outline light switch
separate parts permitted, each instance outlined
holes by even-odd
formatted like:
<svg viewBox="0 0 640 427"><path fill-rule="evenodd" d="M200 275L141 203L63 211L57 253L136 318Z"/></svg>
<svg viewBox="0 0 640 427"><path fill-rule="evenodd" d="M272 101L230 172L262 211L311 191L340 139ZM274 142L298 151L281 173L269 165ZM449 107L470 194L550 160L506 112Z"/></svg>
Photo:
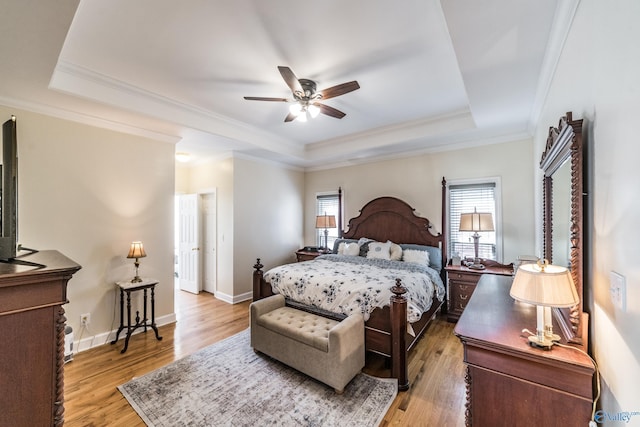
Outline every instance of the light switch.
<svg viewBox="0 0 640 427"><path fill-rule="evenodd" d="M612 300L614 307L626 312L626 281L625 277L616 272L612 271L610 273L610 291Z"/></svg>

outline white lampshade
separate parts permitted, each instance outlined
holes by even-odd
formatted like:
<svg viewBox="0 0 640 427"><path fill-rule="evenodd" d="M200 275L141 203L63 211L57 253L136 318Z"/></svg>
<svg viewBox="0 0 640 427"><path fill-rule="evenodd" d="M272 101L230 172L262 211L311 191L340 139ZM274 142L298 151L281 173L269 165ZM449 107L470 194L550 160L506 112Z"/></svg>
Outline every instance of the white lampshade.
<svg viewBox="0 0 640 427"><path fill-rule="evenodd" d="M479 213L474 211L473 213L462 213L460 217L460 222L459 231L471 232L494 231L493 219L491 213Z"/></svg>
<svg viewBox="0 0 640 427"><path fill-rule="evenodd" d="M520 266L517 271L511 287L510 294L514 299L527 303L541 306L552 307L571 307L575 305L579 302L578 295L570 272L564 267L540 263L536 264L528 264Z"/></svg>

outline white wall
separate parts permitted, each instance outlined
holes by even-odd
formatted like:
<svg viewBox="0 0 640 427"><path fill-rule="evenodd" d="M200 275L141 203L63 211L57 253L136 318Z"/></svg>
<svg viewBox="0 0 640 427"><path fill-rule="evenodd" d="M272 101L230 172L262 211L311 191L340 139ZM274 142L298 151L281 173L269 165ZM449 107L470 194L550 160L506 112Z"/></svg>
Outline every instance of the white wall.
<svg viewBox="0 0 640 427"><path fill-rule="evenodd" d="M91 313L91 323L88 331L84 331L81 349L106 342L108 333L118 326L115 281L132 279L134 273L133 260L126 259L131 241L142 240L148 257L141 259L140 275L160 280L156 294L156 316L166 322L174 320L173 303L173 236L174 146L170 144L110 131L11 108L0 106L0 117L17 116L19 168L19 242L28 248L58 250L83 267L68 283L68 302L65 306L67 322L74 328L76 341L80 333L79 316L83 313ZM134 299L134 309L141 306L139 299Z"/></svg>
<svg viewBox="0 0 640 427"><path fill-rule="evenodd" d="M575 119L584 119L586 138L592 157L590 175L592 191L589 196L593 205L593 222L586 227L593 239L592 258L593 270L587 285L594 300L585 302L593 307L591 317L592 322L591 337L594 352L604 380L605 390L602 400L602 410L615 414L619 411L640 411L638 388L640 380L640 267L637 262L638 254L638 236L637 223L640 216L640 201L638 186L640 179L640 145L638 141L637 123L640 116L640 27L638 23L640 4L637 0L622 0L614 2L605 2L597 0L581 0L554 78L538 127L535 140L536 152L542 153L548 127L557 125L558 117L571 110ZM614 270L626 277L627 291L627 307L625 312L613 307L609 293L609 273ZM640 415L636 415L627 425L640 425ZM620 422L606 422L602 425L619 425Z"/></svg>
<svg viewBox="0 0 640 427"><path fill-rule="evenodd" d="M534 254L535 244L533 194L533 150L531 140L525 140L454 151L436 153L307 173L305 187L305 244L311 245L315 244L314 218L316 193L342 188L344 192L344 210L345 230L349 219L358 215L360 208L371 199L382 196L393 196L402 199L416 209L416 214L426 217L433 222L435 232L442 232L441 182L443 175L448 181L475 178L500 177L502 185L502 210L504 253L503 261L507 263L514 262L519 255Z"/></svg>

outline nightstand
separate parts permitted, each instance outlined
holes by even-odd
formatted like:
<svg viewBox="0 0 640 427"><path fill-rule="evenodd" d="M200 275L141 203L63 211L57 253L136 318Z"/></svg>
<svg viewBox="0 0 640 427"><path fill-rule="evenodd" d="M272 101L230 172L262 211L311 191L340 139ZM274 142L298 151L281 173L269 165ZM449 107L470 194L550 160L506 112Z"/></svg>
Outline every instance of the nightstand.
<svg viewBox="0 0 640 427"><path fill-rule="evenodd" d="M326 254L331 253L330 251L325 251L321 249L314 251L310 250L306 250L303 248L304 249L299 249L296 253L297 262L312 260L316 258L318 256Z"/></svg>
<svg viewBox="0 0 640 427"><path fill-rule="evenodd" d="M473 293L480 278L483 274L489 274L505 276L513 276L513 264L504 265L492 260L484 260L481 262L485 265L485 269L481 270L471 269L463 265L457 266L447 265L445 269L447 273L448 285L448 304L447 308L448 318L449 322L454 322L458 320Z"/></svg>

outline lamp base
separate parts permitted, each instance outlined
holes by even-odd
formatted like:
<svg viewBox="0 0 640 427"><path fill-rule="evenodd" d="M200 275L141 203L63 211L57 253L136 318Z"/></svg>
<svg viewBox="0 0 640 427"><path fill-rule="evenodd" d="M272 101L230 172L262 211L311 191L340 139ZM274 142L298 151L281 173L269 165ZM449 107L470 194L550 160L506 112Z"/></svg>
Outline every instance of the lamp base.
<svg viewBox="0 0 640 427"><path fill-rule="evenodd" d="M549 350L553 347L554 343L553 341L545 337L541 338L537 335L533 335L528 337L529 342L530 346L544 349L545 350Z"/></svg>

